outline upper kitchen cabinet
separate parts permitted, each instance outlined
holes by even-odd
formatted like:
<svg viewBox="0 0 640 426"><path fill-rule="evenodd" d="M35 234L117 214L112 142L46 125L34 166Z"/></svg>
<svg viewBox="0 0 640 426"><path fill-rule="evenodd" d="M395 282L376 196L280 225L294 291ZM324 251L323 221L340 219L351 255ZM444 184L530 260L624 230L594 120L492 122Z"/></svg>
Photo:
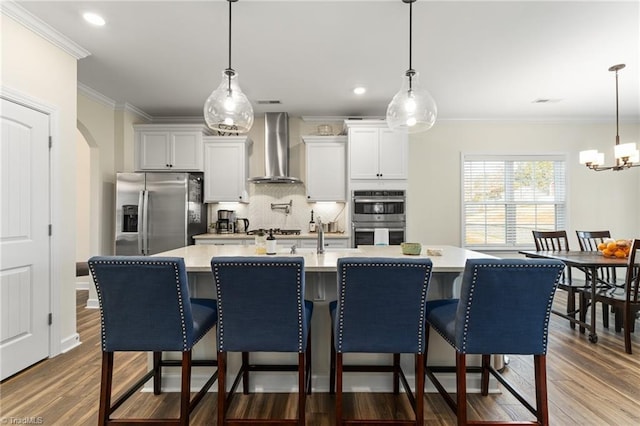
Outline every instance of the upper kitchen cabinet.
<svg viewBox="0 0 640 426"><path fill-rule="evenodd" d="M223 202L249 202L248 186L249 170L249 150L253 142L246 136L210 136L204 138L204 203Z"/></svg>
<svg viewBox="0 0 640 426"><path fill-rule="evenodd" d="M208 129L202 125L183 124L167 125L144 124L134 126L135 134L135 161L136 169L140 171L203 171L202 155L203 149L203 136L208 133Z"/></svg>
<svg viewBox="0 0 640 426"><path fill-rule="evenodd" d="M348 132L350 179L397 180L408 178L408 138L406 134L394 132L388 128L385 122L377 120L360 120L356 121L346 121Z"/></svg>
<svg viewBox="0 0 640 426"><path fill-rule="evenodd" d="M346 201L346 146L347 138L343 136L302 136L306 147L306 178L305 182L308 201Z"/></svg>

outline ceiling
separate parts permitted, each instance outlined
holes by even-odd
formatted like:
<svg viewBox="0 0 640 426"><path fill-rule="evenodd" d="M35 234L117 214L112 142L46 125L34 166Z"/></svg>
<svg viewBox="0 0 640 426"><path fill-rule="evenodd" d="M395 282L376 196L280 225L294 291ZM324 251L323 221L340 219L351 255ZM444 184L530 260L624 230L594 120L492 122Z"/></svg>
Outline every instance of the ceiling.
<svg viewBox="0 0 640 426"><path fill-rule="evenodd" d="M440 1L420 0L413 4L413 68L420 72L420 83L429 90L439 106L439 119L517 120L522 119L612 119L615 115L615 77L607 68L622 62L628 66L619 73L621 119L640 121L640 1ZM408 67L409 6L400 0L354 1L289 1L241 0L233 4L232 64L257 116L270 111L286 111L295 116L384 116L388 102L400 87L401 77ZM228 3L223 0L201 1L16 1L19 5L91 53L78 62L78 81L119 104L130 104L154 117L180 116L201 117L204 101L219 83L228 59ZM104 27L92 27L80 18L84 11L98 12L108 21ZM367 88L366 94L357 97L351 90L359 84ZM261 105L263 100L281 100L280 105ZM535 103L540 98L550 102Z"/></svg>

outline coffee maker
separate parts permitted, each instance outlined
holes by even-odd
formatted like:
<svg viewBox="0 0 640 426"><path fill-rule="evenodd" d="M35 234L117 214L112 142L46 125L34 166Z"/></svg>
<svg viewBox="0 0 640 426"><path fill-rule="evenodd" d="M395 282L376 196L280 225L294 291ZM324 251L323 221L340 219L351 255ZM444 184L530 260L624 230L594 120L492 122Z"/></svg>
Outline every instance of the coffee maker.
<svg viewBox="0 0 640 426"><path fill-rule="evenodd" d="M235 211L231 210L218 210L217 215L218 218L216 224L216 233L221 234L226 234L235 233L236 219L236 215Z"/></svg>

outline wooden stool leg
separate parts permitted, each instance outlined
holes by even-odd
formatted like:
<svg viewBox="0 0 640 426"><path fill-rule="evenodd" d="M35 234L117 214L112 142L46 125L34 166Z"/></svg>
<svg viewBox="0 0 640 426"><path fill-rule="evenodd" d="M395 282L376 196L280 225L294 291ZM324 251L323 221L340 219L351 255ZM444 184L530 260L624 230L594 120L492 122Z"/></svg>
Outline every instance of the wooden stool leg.
<svg viewBox="0 0 640 426"><path fill-rule="evenodd" d="M456 352L456 378L457 400L457 422L458 426L463 426L467 425L466 384L466 355L457 351Z"/></svg>
<svg viewBox="0 0 640 426"><path fill-rule="evenodd" d="M161 375L162 371L160 365L161 360L162 356L162 352L153 352L153 368L154 372L153 381L153 391L155 395L161 395L161 381L162 383Z"/></svg>
<svg viewBox="0 0 640 426"><path fill-rule="evenodd" d="M305 390L307 395L312 395L312 362L311 331L309 330L307 338L307 346L305 356L305 382L306 386Z"/></svg>
<svg viewBox="0 0 640 426"><path fill-rule="evenodd" d="M490 361L491 355L485 353L482 357L482 362L481 385L481 395L486 396L488 395L489 381L489 371Z"/></svg>
<svg viewBox="0 0 640 426"><path fill-rule="evenodd" d="M425 358L424 354L417 354L415 357L415 375L416 379L415 396L415 401L416 405L415 408L416 426L424 426L424 396L425 374L424 370L425 362Z"/></svg>
<svg viewBox="0 0 640 426"><path fill-rule="evenodd" d="M306 391L306 353L298 353L298 382L299 380L298 389L298 426L305 426Z"/></svg>
<svg viewBox="0 0 640 426"><path fill-rule="evenodd" d="M191 350L182 352L181 384L180 411L180 418L179 422L181 426L188 426L189 422L190 408L190 396L191 374L191 370L192 354Z"/></svg>
<svg viewBox="0 0 640 426"><path fill-rule="evenodd" d="M336 426L342 426L343 422L342 417L343 406L342 402L342 389L343 385L342 381L343 371L343 362L342 353L337 353L336 356L336 420Z"/></svg>
<svg viewBox="0 0 640 426"><path fill-rule="evenodd" d="M249 395L249 373L248 369L249 361L249 353L247 352L242 352L242 363L243 373L242 378L243 390L243 394L247 395L248 393Z"/></svg>
<svg viewBox="0 0 640 426"><path fill-rule="evenodd" d="M546 367L546 355L534 355L534 369L535 375L536 397L536 402L537 420L542 425L548 425L549 423L548 411L547 390Z"/></svg>
<svg viewBox="0 0 640 426"><path fill-rule="evenodd" d="M220 426L224 425L226 414L227 407L226 406L226 359L227 355L226 352L218 352L218 379L217 412L217 425Z"/></svg>
<svg viewBox="0 0 640 426"><path fill-rule="evenodd" d="M99 413L98 422L99 426L104 426L108 421L110 413L111 401L112 380L114 353L112 352L104 352L103 350L102 357L101 387L100 394Z"/></svg>
<svg viewBox="0 0 640 426"><path fill-rule="evenodd" d="M336 353L334 339L334 331L332 326L331 332L330 353L330 394L335 394L336 382Z"/></svg>
<svg viewBox="0 0 640 426"><path fill-rule="evenodd" d="M393 393L396 395L400 394L399 393L399 381L400 359L400 354L398 353L394 353L393 356Z"/></svg>

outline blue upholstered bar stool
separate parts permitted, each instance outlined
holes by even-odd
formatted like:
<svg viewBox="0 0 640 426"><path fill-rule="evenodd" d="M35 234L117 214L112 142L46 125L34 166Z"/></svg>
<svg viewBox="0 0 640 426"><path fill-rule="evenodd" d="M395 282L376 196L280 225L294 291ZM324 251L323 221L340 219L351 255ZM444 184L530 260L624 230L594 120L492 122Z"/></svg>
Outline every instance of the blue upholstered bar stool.
<svg viewBox="0 0 640 426"><path fill-rule="evenodd" d="M102 365L99 416L99 425L124 422L172 425L188 425L190 414L217 378L217 368L194 398L190 400L191 366L217 366L217 360L192 361L192 347L217 323L217 307L215 299L190 299L184 262L182 258L123 256L97 256L89 259L88 264L96 286L100 306L102 343ZM111 419L111 414L152 377L155 395L161 392L161 367L182 367L180 419ZM153 369L146 374L112 404L111 400L114 353L121 351L153 351ZM162 360L162 351L176 351L182 353L182 360Z"/></svg>
<svg viewBox="0 0 640 426"><path fill-rule="evenodd" d="M336 382L336 425L351 423L366 424L402 424L423 425L424 415L424 371L426 298L433 263L428 258L353 258L338 258L338 300L329 304L332 320L331 391L334 392L334 375ZM415 412L415 420L343 419L342 389L343 372L393 372L393 394L399 394L400 379ZM393 365L343 365L343 353L393 353ZM415 354L415 397L412 393L400 364L400 353Z"/></svg>
<svg viewBox="0 0 640 426"><path fill-rule="evenodd" d="M546 358L549 320L552 301L565 265L557 260L501 259L474 259L467 261L462 282L460 299L435 300L427 302L427 339L430 327L439 333L456 350L456 367L426 367L426 373L457 416L458 425L477 424L525 424L548 425L547 385L546 378ZM466 399L466 372L481 372L481 394L488 395L489 372L531 412L536 416L536 421L506 422L468 421ZM527 402L490 364L491 354L514 354L534 356L536 396L536 408ZM435 375L439 372L456 372L457 402L450 396ZM466 354L482 354L481 368L466 367Z"/></svg>
<svg viewBox="0 0 640 426"><path fill-rule="evenodd" d="M310 325L314 303L304 300L305 288L304 258L300 257L215 257L210 261L216 288L218 304L218 359L219 367L218 390L218 426L240 423L249 424L305 424L305 412L306 394L311 391L311 368ZM298 371L298 417L294 419L227 419L227 411L241 376L245 395L249 388L249 371ZM291 365L278 365L250 364L249 352L287 352L298 353L298 363ZM242 352L242 364L227 397L226 392L227 352Z"/></svg>

